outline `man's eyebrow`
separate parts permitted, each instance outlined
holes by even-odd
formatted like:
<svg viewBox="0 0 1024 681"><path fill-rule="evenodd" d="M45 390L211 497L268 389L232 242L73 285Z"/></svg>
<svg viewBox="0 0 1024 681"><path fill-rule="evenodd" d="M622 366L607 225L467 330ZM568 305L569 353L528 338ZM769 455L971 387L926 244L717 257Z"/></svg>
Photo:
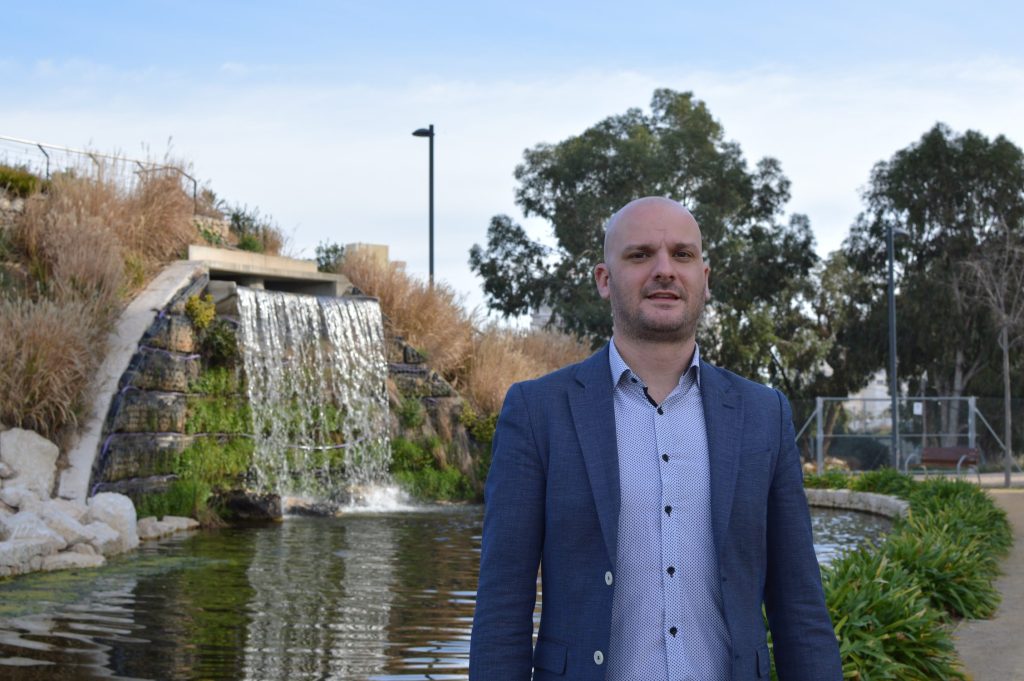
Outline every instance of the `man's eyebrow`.
<svg viewBox="0 0 1024 681"><path fill-rule="evenodd" d="M628 243L622 248L622 252L627 252L635 250L655 250L659 247L660 243L655 243ZM690 241L680 241L671 245L672 250L685 248L694 249L699 249L700 242Z"/></svg>

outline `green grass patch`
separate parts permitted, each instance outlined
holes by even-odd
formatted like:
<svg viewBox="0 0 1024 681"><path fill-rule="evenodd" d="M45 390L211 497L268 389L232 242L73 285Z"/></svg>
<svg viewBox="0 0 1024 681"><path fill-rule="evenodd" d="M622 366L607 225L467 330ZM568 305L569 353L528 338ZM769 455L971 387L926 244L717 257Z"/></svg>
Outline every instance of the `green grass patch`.
<svg viewBox="0 0 1024 681"><path fill-rule="evenodd" d="M851 475L841 470L832 469L826 471L822 474L804 474L804 486L808 488L821 489L841 489L848 488L850 484Z"/></svg>
<svg viewBox="0 0 1024 681"><path fill-rule="evenodd" d="M890 495L899 497L904 499L908 498L916 483L913 478L892 468L881 468L860 473L850 480L850 489L856 491Z"/></svg>
<svg viewBox="0 0 1024 681"><path fill-rule="evenodd" d="M238 397L197 396L190 396L188 400L188 412L186 422L186 432L190 434L204 433L225 434L252 433L251 407L246 399Z"/></svg>
<svg viewBox="0 0 1024 681"><path fill-rule="evenodd" d="M154 516L159 518L168 515L190 517L194 518L205 514L211 492L209 485L197 480L179 479L171 484L166 492L143 495L136 503L138 518Z"/></svg>
<svg viewBox="0 0 1024 681"><path fill-rule="evenodd" d="M12 166L0 164L0 191L4 191L10 195L21 198L27 198L43 187L44 181L23 166Z"/></svg>
<svg viewBox="0 0 1024 681"><path fill-rule="evenodd" d="M402 438L394 438L391 442L391 473L399 484L411 495L421 500L448 501L473 500L477 495L471 480L454 466L440 466L432 452L442 444L436 436L419 442L415 442Z"/></svg>

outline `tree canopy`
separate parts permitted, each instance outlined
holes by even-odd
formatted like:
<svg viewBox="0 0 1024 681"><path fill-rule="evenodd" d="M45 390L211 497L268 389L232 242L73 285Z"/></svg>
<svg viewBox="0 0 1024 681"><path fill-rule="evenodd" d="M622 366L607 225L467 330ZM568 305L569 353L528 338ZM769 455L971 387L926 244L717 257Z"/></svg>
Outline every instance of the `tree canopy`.
<svg viewBox="0 0 1024 681"><path fill-rule="evenodd" d="M750 169L737 143L726 140L723 127L692 93L660 89L654 92L648 114L637 108L604 119L579 134L556 144L540 144L524 151L524 160L515 170L517 204L527 217L540 217L549 223L555 242L553 248L529 237L523 227L504 214L492 217L485 247L476 244L470 251L470 267L481 277L488 306L506 316L525 314L546 305L552 310L552 322L597 344L611 337L611 320L607 304L597 294L592 277L593 267L602 260L603 226L613 213L631 200L648 195L668 196L688 206L702 227L705 254L711 266L713 300L702 337L702 352L739 372L773 381L783 377L787 351L798 355L802 350L779 347L780 338L798 335L793 330L802 326L802 305L813 292L809 277L818 261L808 219L799 215L782 220L790 184L776 158L762 158Z"/></svg>

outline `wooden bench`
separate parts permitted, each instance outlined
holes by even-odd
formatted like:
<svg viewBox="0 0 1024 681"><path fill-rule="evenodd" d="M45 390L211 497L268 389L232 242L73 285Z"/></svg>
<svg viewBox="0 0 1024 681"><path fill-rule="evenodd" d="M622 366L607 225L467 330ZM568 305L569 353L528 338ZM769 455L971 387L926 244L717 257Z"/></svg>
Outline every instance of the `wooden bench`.
<svg viewBox="0 0 1024 681"><path fill-rule="evenodd" d="M924 447L919 454L915 454L912 458L916 459L927 475L928 467L939 468L955 468L958 476L962 474L962 469L968 471L973 469L978 478L979 484L981 483L980 473L978 467L980 459L979 449L961 446L950 446L948 447Z"/></svg>

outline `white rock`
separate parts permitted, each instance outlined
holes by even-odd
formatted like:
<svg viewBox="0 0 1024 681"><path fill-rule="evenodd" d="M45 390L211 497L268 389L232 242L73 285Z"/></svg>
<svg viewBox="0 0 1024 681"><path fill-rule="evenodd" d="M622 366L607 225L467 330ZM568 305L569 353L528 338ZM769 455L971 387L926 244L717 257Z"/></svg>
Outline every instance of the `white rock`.
<svg viewBox="0 0 1024 681"><path fill-rule="evenodd" d="M169 525L176 531L191 530L200 527L200 523L193 518L167 515L160 519L162 523Z"/></svg>
<svg viewBox="0 0 1024 681"><path fill-rule="evenodd" d="M90 555L74 552L65 552L45 557L42 561L41 570L48 571L67 569L92 568L102 566L106 561L102 555Z"/></svg>
<svg viewBox="0 0 1024 681"><path fill-rule="evenodd" d="M54 482L56 461L59 453L58 446L32 431L14 428L0 433L0 458L15 471L17 482L36 492L40 498L50 498Z"/></svg>
<svg viewBox="0 0 1024 681"><path fill-rule="evenodd" d="M28 564L33 557L53 555L56 551L52 543L44 539L17 539L0 542L0 567L5 567L13 569L8 574L16 574L27 571Z"/></svg>
<svg viewBox="0 0 1024 681"><path fill-rule="evenodd" d="M40 502L39 496L35 491L30 489L19 480L16 484L6 484L0 491L0 502L17 509L26 510L34 510Z"/></svg>
<svg viewBox="0 0 1024 681"><path fill-rule="evenodd" d="M86 555L99 555L96 549L91 544L87 543L81 543L70 547L68 551L79 553Z"/></svg>
<svg viewBox="0 0 1024 681"><path fill-rule="evenodd" d="M173 533L174 529L171 525L161 522L154 517L150 516L139 520L137 524L138 535L141 540L150 540L159 538Z"/></svg>
<svg viewBox="0 0 1024 681"><path fill-rule="evenodd" d="M126 551L137 547L139 543L136 512L134 505L130 498L124 495L115 493L100 493L88 499L88 511L84 519L85 522L99 521L113 528L120 535L121 541L120 551Z"/></svg>
<svg viewBox="0 0 1024 681"><path fill-rule="evenodd" d="M91 545L100 553L104 555L111 555L122 551L122 544L121 537L118 532L105 523L98 521L94 521L84 526L86 532L89 537L88 542Z"/></svg>
<svg viewBox="0 0 1024 681"><path fill-rule="evenodd" d="M88 541L88 536L83 525L77 520L54 505L41 504L40 514L42 518L50 528L62 536L69 546Z"/></svg>
<svg viewBox="0 0 1024 681"><path fill-rule="evenodd" d="M63 550L68 544L64 537L47 526L44 520L35 513L30 511L22 511L1 521L7 530L7 539L11 540L26 539L42 539L51 542L55 551Z"/></svg>
<svg viewBox="0 0 1024 681"><path fill-rule="evenodd" d="M43 508L54 508L63 512L72 517L77 521L81 522L88 510L85 504L67 500L60 498L53 498L43 502Z"/></svg>
<svg viewBox="0 0 1024 681"><path fill-rule="evenodd" d="M12 477L15 473L14 469L10 465L3 461L0 461L0 479L7 479Z"/></svg>

